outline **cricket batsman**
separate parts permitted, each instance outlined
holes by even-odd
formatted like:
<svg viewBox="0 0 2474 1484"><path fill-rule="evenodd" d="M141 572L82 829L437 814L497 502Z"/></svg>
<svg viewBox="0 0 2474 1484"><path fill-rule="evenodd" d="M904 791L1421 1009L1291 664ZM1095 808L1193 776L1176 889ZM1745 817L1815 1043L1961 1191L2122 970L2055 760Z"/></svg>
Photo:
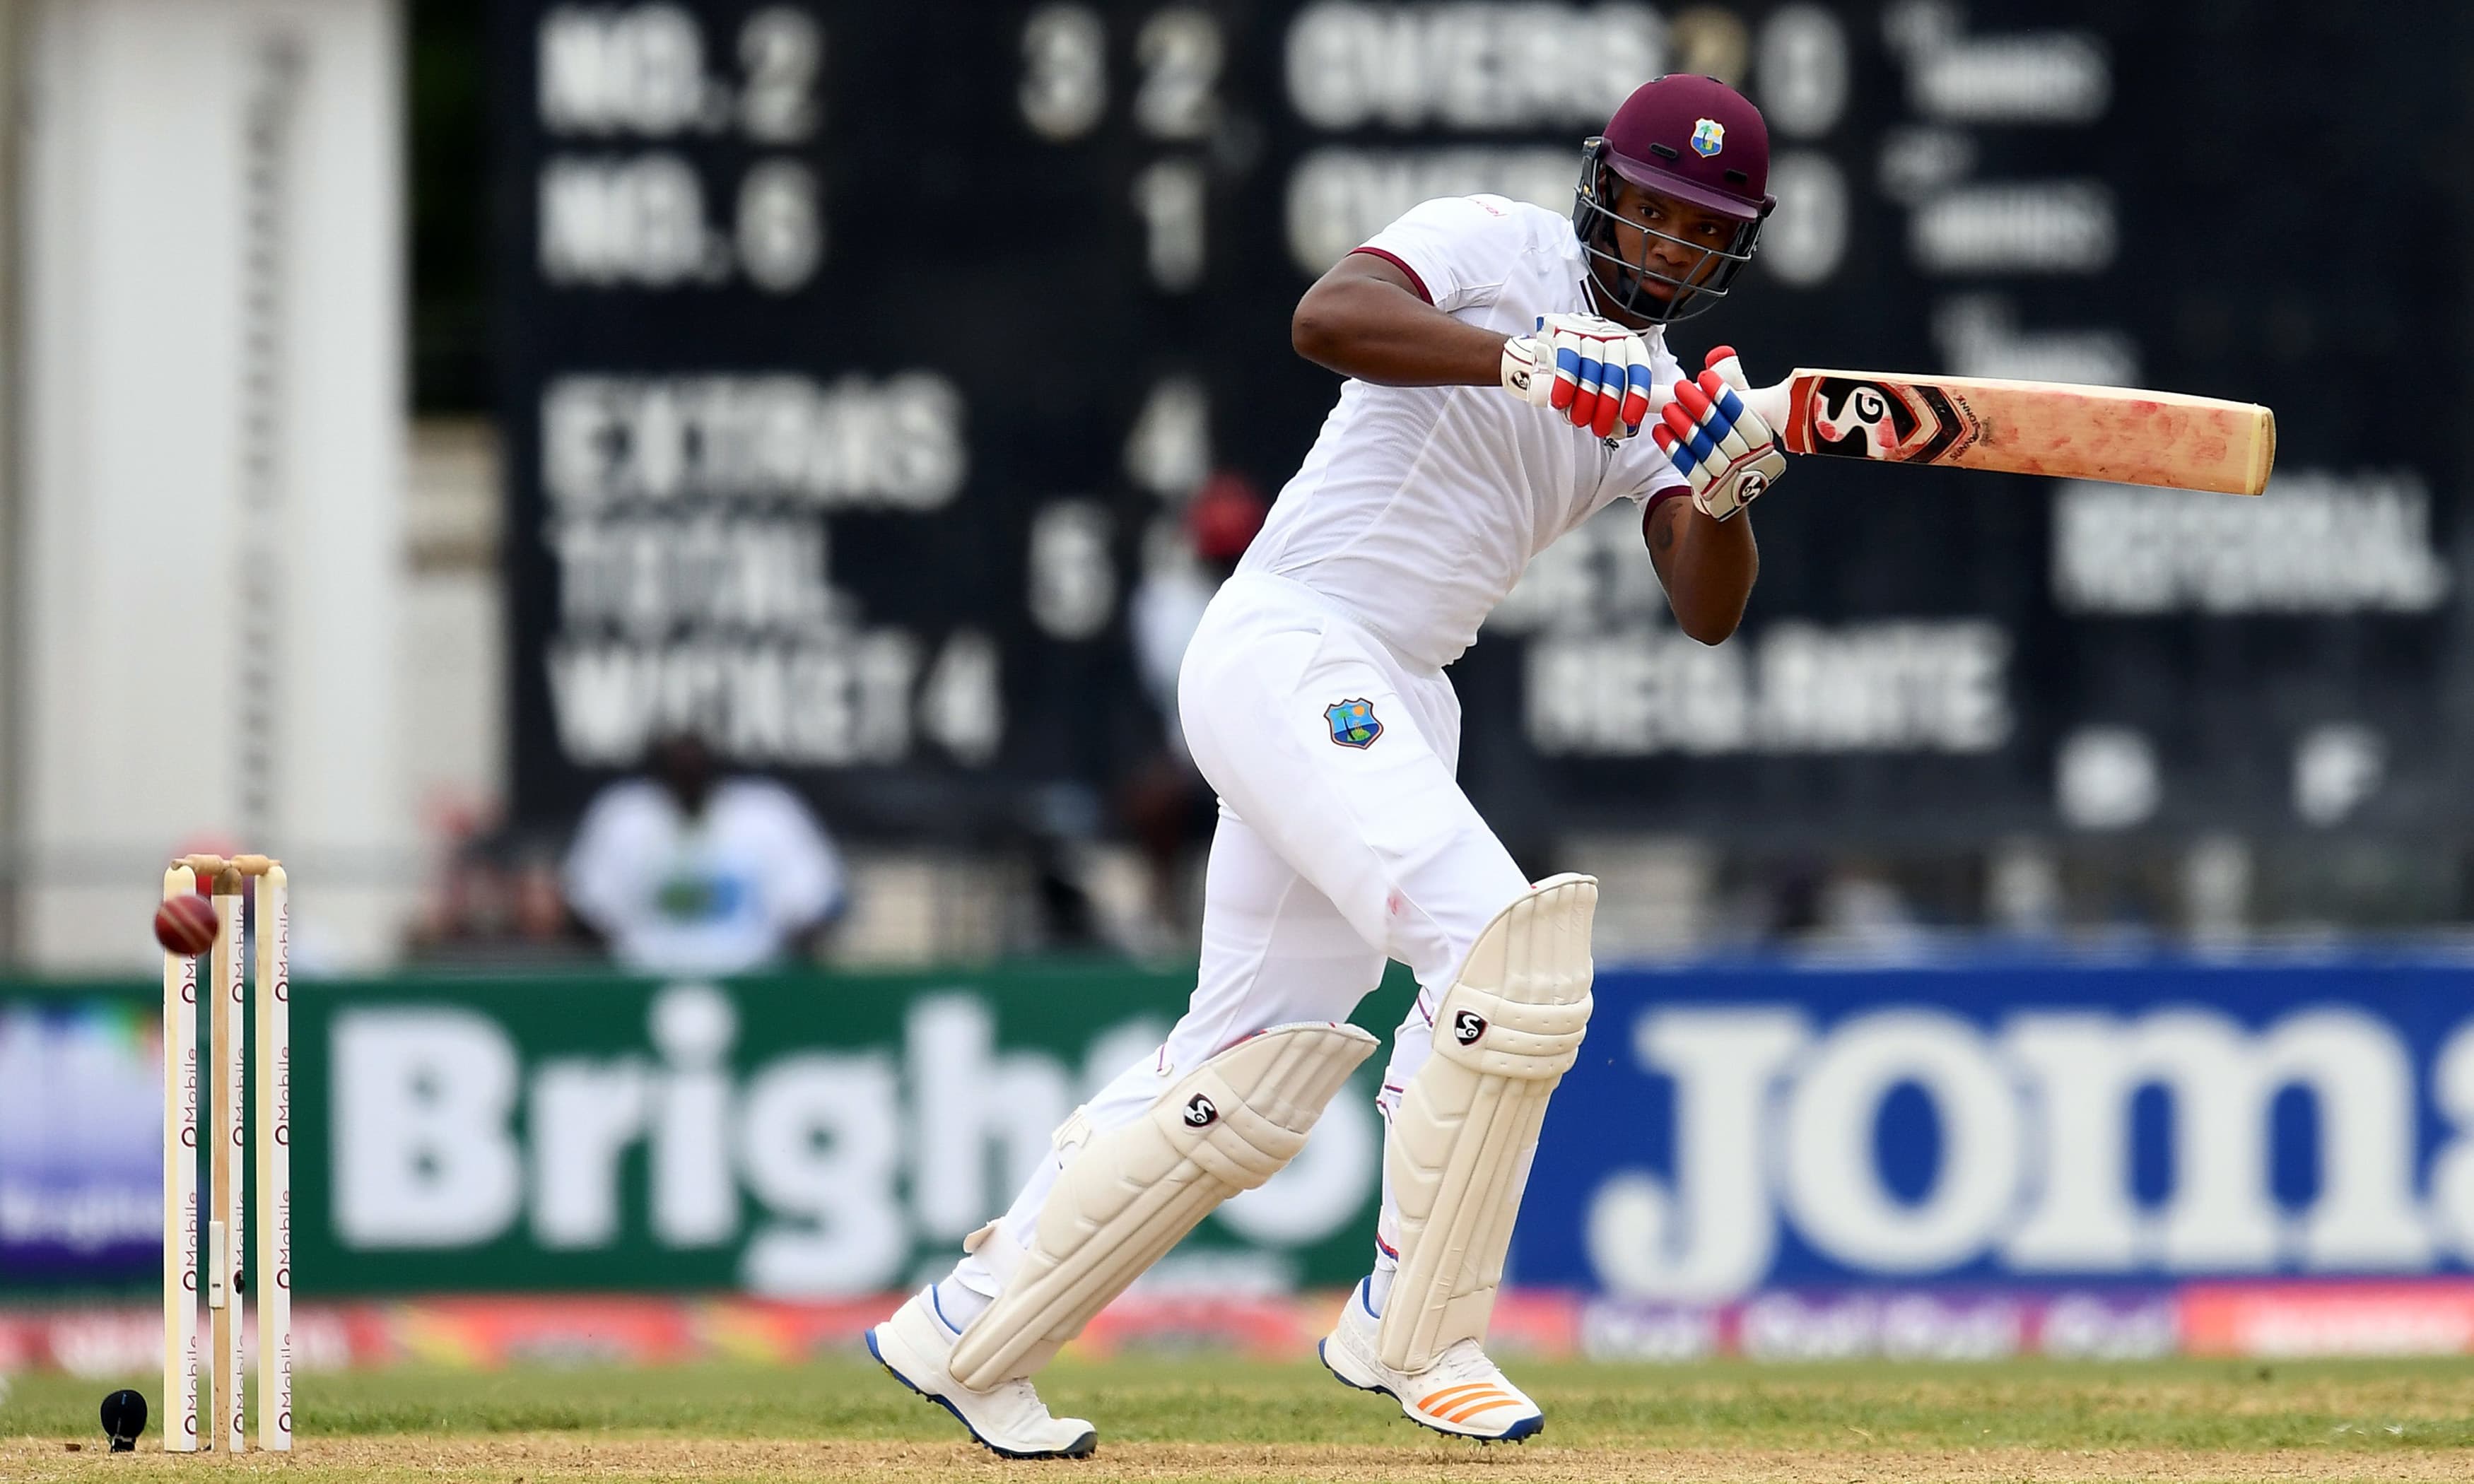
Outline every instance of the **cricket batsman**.
<svg viewBox="0 0 2474 1484"><path fill-rule="evenodd" d="M1179 677L1179 714L1195 760L1222 802L1208 867L1199 986L1165 1043L1078 1110L1008 1210L969 1237L958 1267L869 1332L869 1348L899 1380L954 1412L976 1439L1006 1457L1085 1456L1097 1447L1092 1424L1050 1415L1030 1378L1100 1310L1223 1201L1266 1182L1296 1155L1327 1102L1378 1043L1346 1020L1393 958L1410 965L1421 989L1395 1033L1378 1102L1388 1126L1374 1263L1318 1349L1342 1383L1391 1397L1411 1420L1445 1434L1503 1441L1537 1435L1544 1417L1481 1349L1547 1099L1575 1058L1589 1017L1594 878L1567 874L1532 885L1456 783L1460 708L1445 672L1537 553L1617 499L1638 504L1648 554L1684 633L1714 645L1736 629L1758 566L1746 507L1784 470L1772 430L1742 405L1743 372L1724 347L1690 380L1664 343L1664 327L1726 296L1768 217L1766 129L1757 108L1722 82L1677 74L1640 85L1588 145L1570 215L1487 195L1423 203L1344 258L1304 294L1292 323L1298 353L1348 378L1314 446L1194 636Z"/></svg>

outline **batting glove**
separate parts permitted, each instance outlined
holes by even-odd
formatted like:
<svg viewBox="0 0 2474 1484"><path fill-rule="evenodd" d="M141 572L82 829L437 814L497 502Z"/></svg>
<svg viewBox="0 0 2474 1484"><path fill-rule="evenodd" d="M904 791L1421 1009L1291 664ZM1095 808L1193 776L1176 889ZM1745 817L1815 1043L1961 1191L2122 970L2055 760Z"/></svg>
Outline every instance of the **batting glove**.
<svg viewBox="0 0 2474 1484"><path fill-rule="evenodd" d="M1551 409L1603 439L1628 438L1637 433L1650 413L1651 358L1640 338L1613 321L1582 314L1556 314L1538 317L1535 335L1507 340L1501 361L1503 387L1536 407Z"/></svg>
<svg viewBox="0 0 2474 1484"><path fill-rule="evenodd" d="M1732 347L1712 348L1699 379L1678 381L1652 436L1688 484L1695 508L1714 519L1725 521L1754 501L1783 474L1786 465L1772 429L1738 395L1749 389L1739 363Z"/></svg>

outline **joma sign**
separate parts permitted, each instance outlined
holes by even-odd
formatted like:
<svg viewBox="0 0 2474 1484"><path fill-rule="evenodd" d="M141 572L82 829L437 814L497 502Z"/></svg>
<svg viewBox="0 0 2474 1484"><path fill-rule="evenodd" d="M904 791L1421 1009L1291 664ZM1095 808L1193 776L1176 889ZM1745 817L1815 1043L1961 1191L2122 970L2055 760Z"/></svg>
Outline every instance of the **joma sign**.
<svg viewBox="0 0 2474 1484"><path fill-rule="evenodd" d="M2415 971L2411 992L2383 977L2373 997L2300 993L2307 975L2191 970L2038 975L2084 996L2027 999L2005 974L1732 975L1625 980L1621 998L1603 994L1585 1067L1553 1113L1524 1220L1523 1280L1587 1282L1625 1296L1693 1301L1728 1299L1766 1285L1870 1277L2027 1281L2247 1272L2395 1273L2463 1267L2474 1255L2474 975ZM1800 996L1707 1002L1753 982ZM1567 1233L1548 1212L1577 1198Z"/></svg>

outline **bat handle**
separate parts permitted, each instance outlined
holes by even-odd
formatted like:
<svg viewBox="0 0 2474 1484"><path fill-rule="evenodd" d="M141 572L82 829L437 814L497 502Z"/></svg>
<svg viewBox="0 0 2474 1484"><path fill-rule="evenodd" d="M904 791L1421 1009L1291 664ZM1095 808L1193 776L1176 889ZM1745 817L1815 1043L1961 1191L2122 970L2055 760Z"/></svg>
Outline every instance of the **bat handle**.
<svg viewBox="0 0 2474 1484"><path fill-rule="evenodd" d="M1782 441L1785 436L1791 403L1789 395L1792 377L1772 386L1751 389L1741 395L1749 409L1762 419Z"/></svg>
<svg viewBox="0 0 2474 1484"><path fill-rule="evenodd" d="M1785 438L1791 401L1790 393L1793 377L1771 386L1753 388L1739 394L1750 410L1761 419L1783 442ZM1668 403L1674 400L1671 386L1653 390L1648 420L1656 420Z"/></svg>

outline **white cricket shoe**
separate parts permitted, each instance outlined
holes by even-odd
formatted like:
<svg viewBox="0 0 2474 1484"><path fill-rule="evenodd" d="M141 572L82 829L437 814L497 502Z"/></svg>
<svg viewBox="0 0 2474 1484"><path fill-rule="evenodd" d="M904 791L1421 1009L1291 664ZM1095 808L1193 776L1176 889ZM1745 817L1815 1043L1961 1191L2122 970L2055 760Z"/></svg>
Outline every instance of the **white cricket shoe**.
<svg viewBox="0 0 2474 1484"><path fill-rule="evenodd" d="M1382 1363L1377 1340L1379 1321L1369 1305L1369 1283L1363 1280L1351 1295L1334 1330L1317 1348L1325 1366L1347 1386L1392 1396L1411 1421L1443 1433L1488 1441L1520 1441L1542 1431L1543 1414L1535 1402L1512 1384L1471 1338L1455 1342L1428 1368L1414 1375L1395 1371Z"/></svg>
<svg viewBox="0 0 2474 1484"><path fill-rule="evenodd" d="M898 1382L956 1416L975 1440L1002 1457L1024 1459L1089 1456L1096 1450L1096 1430L1087 1420L1053 1417L1028 1379L1008 1380L983 1393L964 1388L950 1373L948 1361L960 1334L938 1311L933 1286L910 1298L889 1319L867 1331L867 1349Z"/></svg>

